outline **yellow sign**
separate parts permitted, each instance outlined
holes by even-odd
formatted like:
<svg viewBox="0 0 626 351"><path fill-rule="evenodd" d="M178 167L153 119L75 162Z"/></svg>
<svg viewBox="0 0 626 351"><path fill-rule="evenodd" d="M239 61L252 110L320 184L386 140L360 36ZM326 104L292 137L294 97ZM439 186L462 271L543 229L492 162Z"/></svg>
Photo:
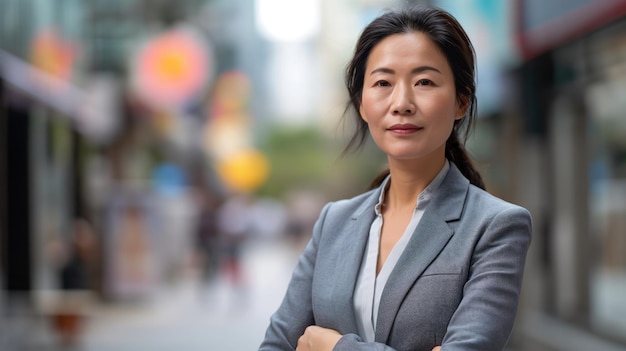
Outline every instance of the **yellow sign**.
<svg viewBox="0 0 626 351"><path fill-rule="evenodd" d="M217 172L220 177L227 187L234 191L248 193L258 189L268 179L270 168L269 162L263 153L254 149L241 149L230 156L218 160L216 164Z"/></svg>

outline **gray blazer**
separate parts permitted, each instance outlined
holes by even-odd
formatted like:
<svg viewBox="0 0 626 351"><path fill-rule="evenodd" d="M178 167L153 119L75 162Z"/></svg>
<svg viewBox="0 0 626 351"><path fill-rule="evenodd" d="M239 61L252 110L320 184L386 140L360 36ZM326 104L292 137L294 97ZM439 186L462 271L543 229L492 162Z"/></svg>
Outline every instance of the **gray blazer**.
<svg viewBox="0 0 626 351"><path fill-rule="evenodd" d="M526 255L531 239L531 217L526 209L503 201L470 184L452 162L451 169L435 194L415 232L392 272L382 294L374 343L366 343L359 337L352 299L371 224L375 216L375 208L381 189L375 189L356 197L327 204L323 209L314 227L312 235L298 262L281 305L273 315L259 350L294 350L306 327L312 325L335 329L343 335L333 350L397 350L430 351L435 345L442 345L442 351L460 350L499 351L503 349L510 335L516 315Z"/></svg>

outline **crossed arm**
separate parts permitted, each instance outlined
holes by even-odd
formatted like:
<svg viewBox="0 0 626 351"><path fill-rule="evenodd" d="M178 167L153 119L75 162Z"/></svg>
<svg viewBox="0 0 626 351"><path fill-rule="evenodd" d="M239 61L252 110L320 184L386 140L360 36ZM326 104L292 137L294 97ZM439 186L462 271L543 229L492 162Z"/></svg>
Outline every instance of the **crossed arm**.
<svg viewBox="0 0 626 351"><path fill-rule="evenodd" d="M317 326L308 326L304 333L298 340L296 351L332 351L339 340L343 336L338 332L331 329L324 328ZM440 346L437 346L431 350L436 351L442 350Z"/></svg>

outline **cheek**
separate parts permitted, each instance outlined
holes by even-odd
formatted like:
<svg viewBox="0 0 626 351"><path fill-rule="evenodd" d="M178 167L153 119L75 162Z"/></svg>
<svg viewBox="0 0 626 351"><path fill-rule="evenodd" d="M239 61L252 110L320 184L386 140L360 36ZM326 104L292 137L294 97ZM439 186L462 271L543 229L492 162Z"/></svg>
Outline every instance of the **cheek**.
<svg viewBox="0 0 626 351"><path fill-rule="evenodd" d="M437 118L445 119L447 121L451 124L456 120L460 118L459 115L459 106L456 101L452 100L447 96L443 96L439 98L441 99L432 100L431 109L433 116L438 116Z"/></svg>
<svg viewBox="0 0 626 351"><path fill-rule="evenodd" d="M359 110L361 117L368 123L375 123L377 119L384 115L385 111L384 106L380 100L375 96L364 94L363 95L361 103Z"/></svg>

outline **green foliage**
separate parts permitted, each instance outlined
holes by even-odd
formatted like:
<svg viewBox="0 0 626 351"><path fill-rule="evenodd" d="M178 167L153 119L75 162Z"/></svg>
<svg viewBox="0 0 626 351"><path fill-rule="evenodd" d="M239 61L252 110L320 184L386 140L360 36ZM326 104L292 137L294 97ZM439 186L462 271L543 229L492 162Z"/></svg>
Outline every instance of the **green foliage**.
<svg viewBox="0 0 626 351"><path fill-rule="evenodd" d="M382 160L380 153L367 146L362 152L339 159L342 150L345 145L344 140L338 140L327 137L321 131L314 127L308 127L293 129L276 127L270 128L261 146L261 150L265 153L270 161L271 167L270 176L266 184L258 191L262 195L279 198L291 190L296 189L304 189L318 191L327 198L336 199L355 195L365 190L369 182L381 168Z"/></svg>
<svg viewBox="0 0 626 351"><path fill-rule="evenodd" d="M321 183L329 164L329 158L332 151L320 133L312 128L293 129L277 128L271 128L266 137L261 149L269 159L271 166L269 179L260 191L264 195L279 197L287 190L298 187L314 188L319 187Z"/></svg>

